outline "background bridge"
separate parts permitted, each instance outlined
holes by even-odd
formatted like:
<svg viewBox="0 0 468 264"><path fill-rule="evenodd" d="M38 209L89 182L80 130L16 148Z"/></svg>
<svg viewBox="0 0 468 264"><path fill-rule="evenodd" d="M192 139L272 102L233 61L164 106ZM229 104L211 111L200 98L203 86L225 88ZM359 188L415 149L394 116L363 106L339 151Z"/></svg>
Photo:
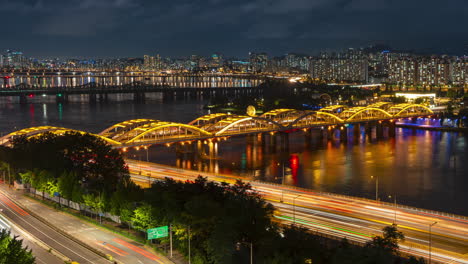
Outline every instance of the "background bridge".
<svg viewBox="0 0 468 264"><path fill-rule="evenodd" d="M366 125L366 130L369 125L377 126L377 133L382 130L382 126L390 126L394 130L396 119L429 116L435 114L428 107L418 104L400 104L394 105L387 103L378 103L364 107L357 107L349 108L339 105L330 106L317 111L286 109L276 109L265 113L259 116L249 116L220 113L205 115L192 121L187 124L150 119L137 119L125 121L111 126L95 136L99 137L116 148L123 148L127 147L210 139L214 138L265 133L272 133L303 129L304 130L316 128L331 132L335 129L341 130L340 136L342 140L346 140L348 124L355 124L354 129L359 128L360 123ZM47 132L61 134L75 130L59 127L43 126L19 130L0 138L0 144L8 146L13 138L20 136L30 137L40 135ZM77 131L81 133L87 132Z"/></svg>

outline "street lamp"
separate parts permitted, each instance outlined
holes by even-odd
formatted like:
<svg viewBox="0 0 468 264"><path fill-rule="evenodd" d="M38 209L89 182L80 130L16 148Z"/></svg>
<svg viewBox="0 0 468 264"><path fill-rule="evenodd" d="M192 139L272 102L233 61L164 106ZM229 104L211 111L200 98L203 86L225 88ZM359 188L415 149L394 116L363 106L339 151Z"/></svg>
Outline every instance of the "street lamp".
<svg viewBox="0 0 468 264"><path fill-rule="evenodd" d="M375 194L375 200L378 201L378 196L379 182L378 177L375 177L376 181ZM374 179L374 176L371 176L371 179Z"/></svg>
<svg viewBox="0 0 468 264"><path fill-rule="evenodd" d="M282 177L281 186L283 189L284 183L284 162L282 165ZM282 188L281 194L281 198L280 202L283 203L284 199L284 191ZM279 162L278 165L280 165Z"/></svg>
<svg viewBox="0 0 468 264"><path fill-rule="evenodd" d="M301 196L302 195L297 195L297 196L293 198L293 224L295 224L295 199Z"/></svg>
<svg viewBox="0 0 468 264"><path fill-rule="evenodd" d="M395 206L394 211L394 224L396 224L397 210L397 204L396 200L397 198L396 193L393 198L394 198L394 208ZM391 199L393 197L390 195L387 197Z"/></svg>
<svg viewBox="0 0 468 264"><path fill-rule="evenodd" d="M431 232L432 226L436 225L439 222L435 221L437 222L433 222L432 224L429 224L429 264L431 264L431 254L432 240L432 236Z"/></svg>
<svg viewBox="0 0 468 264"><path fill-rule="evenodd" d="M148 146L144 146L144 148L146 151L146 161L149 162L149 161Z"/></svg>

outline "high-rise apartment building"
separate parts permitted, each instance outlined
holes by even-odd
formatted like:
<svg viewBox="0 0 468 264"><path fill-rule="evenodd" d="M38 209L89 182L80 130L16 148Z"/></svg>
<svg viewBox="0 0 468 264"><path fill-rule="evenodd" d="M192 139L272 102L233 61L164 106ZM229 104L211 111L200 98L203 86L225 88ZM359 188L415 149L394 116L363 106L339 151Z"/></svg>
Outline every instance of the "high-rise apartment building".
<svg viewBox="0 0 468 264"><path fill-rule="evenodd" d="M331 81L360 82L365 84L368 80L368 59L363 55L362 51L351 49L344 53L334 54L323 53L318 57L311 58L310 63L310 70L311 78L320 80Z"/></svg>
<svg viewBox="0 0 468 264"><path fill-rule="evenodd" d="M159 54L154 55L156 56L144 55L143 64L144 71L145 70L152 71L157 70L161 70L163 67L161 58Z"/></svg>
<svg viewBox="0 0 468 264"><path fill-rule="evenodd" d="M250 52L249 55L249 60L252 73L253 72L264 72L268 64L268 55L265 53L256 53Z"/></svg>
<svg viewBox="0 0 468 264"><path fill-rule="evenodd" d="M451 74L451 80L453 85L458 86L467 87L468 85L468 57L459 57L452 61Z"/></svg>
<svg viewBox="0 0 468 264"><path fill-rule="evenodd" d="M466 75L468 62L466 58L461 58L442 56L409 56L408 56L395 59L389 63L388 79L388 83L406 86L422 86L426 87L431 86L442 86L446 85L465 86L467 85Z"/></svg>
<svg viewBox="0 0 468 264"><path fill-rule="evenodd" d="M17 68L26 67L27 65L27 61L22 52L13 50L7 50L6 53L6 58L4 58L4 60L3 65Z"/></svg>

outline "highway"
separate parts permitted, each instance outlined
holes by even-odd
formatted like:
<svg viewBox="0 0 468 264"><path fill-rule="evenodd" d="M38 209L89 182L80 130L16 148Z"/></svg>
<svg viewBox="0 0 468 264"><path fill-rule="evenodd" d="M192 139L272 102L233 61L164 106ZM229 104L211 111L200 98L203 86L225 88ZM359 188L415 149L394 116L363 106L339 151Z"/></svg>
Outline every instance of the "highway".
<svg viewBox="0 0 468 264"><path fill-rule="evenodd" d="M132 174L132 179L143 186L152 180L168 177L178 180L193 179L200 175L215 181L233 183L239 178L246 182L250 182L254 189L264 196L264 198L276 207L274 218L281 222L289 224L295 222L315 232L336 237L346 237L351 241L362 243L368 241L375 235L381 235L383 227L393 224L396 220L399 230L405 234L406 239L400 246L402 252L426 258L429 256L429 225L435 223L431 229L432 242L431 247L433 264L436 260L441 263L468 263L468 217L461 217L438 214L431 211L397 205L390 204L359 198L315 192L311 190L302 190L291 187L258 182L230 175L221 175L185 170L151 163L132 160L126 160Z"/></svg>
<svg viewBox="0 0 468 264"><path fill-rule="evenodd" d="M9 219L9 222L22 228L24 236L33 238L41 242L67 258L80 264L87 263L112 263L112 262L70 239L42 222L29 213L39 215L43 218L51 225L62 230L83 243L105 254L110 256L119 263L160 263L174 263L160 254L155 253L141 244L109 231L102 229L71 215L55 210L43 204L22 195L22 192L9 189L4 186L0 186L0 207L3 211L4 215ZM34 250L38 246L33 244L33 254L40 260L45 258L43 252ZM46 259L44 263L57 263Z"/></svg>
<svg viewBox="0 0 468 264"><path fill-rule="evenodd" d="M37 241L37 240L17 226L16 224L11 222L4 216L0 214L0 228L9 230L12 236L17 236L17 239L23 241L23 247L27 247L29 251L32 250L32 252L35 257L36 263L40 264L44 263L51 264L63 264L64 260L52 254L52 252L48 252L48 249L44 246L39 246L40 242Z"/></svg>
<svg viewBox="0 0 468 264"><path fill-rule="evenodd" d="M0 207L3 211L2 212L9 220L35 238L59 252L69 259L81 263L110 263L109 261L77 243L71 240L31 215L12 200L8 196L4 191L0 191Z"/></svg>

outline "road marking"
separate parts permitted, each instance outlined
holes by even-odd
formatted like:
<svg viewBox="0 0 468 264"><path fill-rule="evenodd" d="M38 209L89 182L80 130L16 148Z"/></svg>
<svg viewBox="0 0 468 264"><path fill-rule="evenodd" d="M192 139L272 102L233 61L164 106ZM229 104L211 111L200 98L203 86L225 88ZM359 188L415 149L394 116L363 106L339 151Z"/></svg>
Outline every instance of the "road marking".
<svg viewBox="0 0 468 264"><path fill-rule="evenodd" d="M18 213L23 216L26 216L30 214L28 213L21 208L19 207L14 203L7 197L2 194L0 194L0 200L4 202L7 206L14 210Z"/></svg>
<svg viewBox="0 0 468 264"><path fill-rule="evenodd" d="M81 255L69 248L40 230L21 217L7 206L3 203L3 199L0 203L4 204L4 207L8 210L13 214L15 215L26 224L28 225L37 231L42 234L46 237L55 242L59 245L73 253L78 256L86 260L90 263L94 263L94 262ZM69 239L59 233L56 234L58 234L68 240L70 240ZM63 254L60 250L59 252ZM54 249L58 251L56 248ZM41 221L39 220L38 220L36 221Z"/></svg>
<svg viewBox="0 0 468 264"><path fill-rule="evenodd" d="M129 253L114 246L105 242L99 241L97 243L98 245L103 247L121 256L125 256L129 254Z"/></svg>
<svg viewBox="0 0 468 264"><path fill-rule="evenodd" d="M146 257L147 258L155 261L162 264L163 262L160 261L160 258L153 254L147 251L129 243L123 240L118 238L114 238L113 241L130 249Z"/></svg>

